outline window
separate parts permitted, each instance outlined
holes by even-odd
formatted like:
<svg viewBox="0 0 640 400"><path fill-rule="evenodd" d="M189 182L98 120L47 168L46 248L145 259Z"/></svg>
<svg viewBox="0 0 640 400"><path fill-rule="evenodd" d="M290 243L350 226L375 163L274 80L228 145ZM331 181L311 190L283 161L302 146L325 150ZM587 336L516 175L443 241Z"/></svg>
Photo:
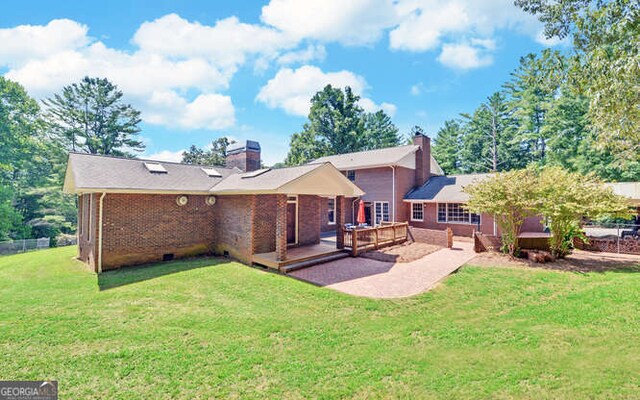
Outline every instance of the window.
<svg viewBox="0 0 640 400"><path fill-rule="evenodd" d="M335 210L336 212L335 206L336 208L335 198L329 198L328 201L328 224L332 225L336 223L335 218Z"/></svg>
<svg viewBox="0 0 640 400"><path fill-rule="evenodd" d="M465 209L462 203L438 203L438 223L449 223L472 224L476 225L480 223L481 220L480 215L472 213Z"/></svg>
<svg viewBox="0 0 640 400"><path fill-rule="evenodd" d="M438 206L438 216L437 221L442 223L446 223L447 221L447 204L445 203L439 203Z"/></svg>
<svg viewBox="0 0 640 400"><path fill-rule="evenodd" d="M424 219L424 204L422 203L412 203L412 213L411 220L414 221L423 221Z"/></svg>
<svg viewBox="0 0 640 400"><path fill-rule="evenodd" d="M355 170L347 170L346 173L346 177L351 181L355 181L356 177L356 173Z"/></svg>
<svg viewBox="0 0 640 400"><path fill-rule="evenodd" d="M379 225L384 221L390 221L389 214L389 203L387 202L374 202L375 212L375 219L374 223L375 225Z"/></svg>

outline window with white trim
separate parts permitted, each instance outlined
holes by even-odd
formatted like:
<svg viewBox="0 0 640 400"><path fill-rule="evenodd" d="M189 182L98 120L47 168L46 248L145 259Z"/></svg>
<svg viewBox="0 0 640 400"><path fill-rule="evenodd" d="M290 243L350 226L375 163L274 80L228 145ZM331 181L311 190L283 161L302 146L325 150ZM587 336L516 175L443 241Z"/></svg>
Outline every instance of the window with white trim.
<svg viewBox="0 0 640 400"><path fill-rule="evenodd" d="M465 209L463 203L438 203L438 209L437 222L442 223L472 224L475 225L480 224L481 218L479 214L472 213Z"/></svg>
<svg viewBox="0 0 640 400"><path fill-rule="evenodd" d="M333 225L337 222L335 221L336 205L335 198L329 198L328 201L328 223L329 225Z"/></svg>
<svg viewBox="0 0 640 400"><path fill-rule="evenodd" d="M374 202L375 215L375 219L374 224L379 226L383 221L390 222L389 209L389 202L383 201L385 202Z"/></svg>
<svg viewBox="0 0 640 400"><path fill-rule="evenodd" d="M356 171L354 170L347 170L346 173L346 177L351 181L355 181L356 177Z"/></svg>
<svg viewBox="0 0 640 400"><path fill-rule="evenodd" d="M414 221L423 221L424 219L424 204L422 203L412 203L412 211L411 220Z"/></svg>

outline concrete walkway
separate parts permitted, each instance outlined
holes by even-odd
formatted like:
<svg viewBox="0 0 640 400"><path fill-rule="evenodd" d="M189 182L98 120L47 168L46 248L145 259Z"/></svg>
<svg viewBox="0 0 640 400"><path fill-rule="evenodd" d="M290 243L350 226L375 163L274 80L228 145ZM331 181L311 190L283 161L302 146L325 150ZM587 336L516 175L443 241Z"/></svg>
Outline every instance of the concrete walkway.
<svg viewBox="0 0 640 400"><path fill-rule="evenodd" d="M392 263L373 260L360 257L343 259L292 272L290 276L352 295L376 298L398 298L407 297L419 294L428 290L475 256L473 249L473 243L465 242L454 242L453 249L441 249L420 259L407 263Z"/></svg>

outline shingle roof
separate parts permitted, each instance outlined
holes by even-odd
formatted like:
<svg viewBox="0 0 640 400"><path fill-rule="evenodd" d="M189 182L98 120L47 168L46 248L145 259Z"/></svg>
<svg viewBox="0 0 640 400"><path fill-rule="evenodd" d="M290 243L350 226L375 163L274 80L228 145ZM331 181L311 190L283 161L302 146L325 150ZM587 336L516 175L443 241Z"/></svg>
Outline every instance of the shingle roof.
<svg viewBox="0 0 640 400"><path fill-rule="evenodd" d="M359 196L364 193L329 163L309 165L244 173L236 168L214 167L221 176L211 176L201 166L175 163L71 153L69 157L64 187L66 193L87 192L139 192L162 193L169 192L210 194L276 192L280 193L287 190L299 190L304 194ZM149 163L160 163L166 172L151 172L144 164Z"/></svg>
<svg viewBox="0 0 640 400"><path fill-rule="evenodd" d="M263 191L274 190L293 180L298 178L322 166L321 163L316 165L305 165L294 167L274 169L269 170L257 176L249 177L252 173L241 173L230 176L212 188L212 191L218 192L231 191L241 191L250 190Z"/></svg>
<svg viewBox="0 0 640 400"><path fill-rule="evenodd" d="M79 153L69 153L67 177L65 181L65 189L68 183L69 174L72 174L72 182L75 187L87 190L97 189L122 190L191 192L196 191L207 191L228 176L240 173L239 169L235 168L215 167L222 177L210 177L202 170L202 166L165 162L159 162L165 168L168 173L152 173L145 167L144 162L158 163L158 161L102 156Z"/></svg>
<svg viewBox="0 0 640 400"><path fill-rule="evenodd" d="M392 165L396 165L409 155L415 152L419 149L419 145L406 145L394 147L342 154L322 157L310 162L312 164L330 162L337 168L341 170L368 168ZM442 175L443 171L432 156L430 161L431 167L432 174Z"/></svg>
<svg viewBox="0 0 640 400"><path fill-rule="evenodd" d="M433 202L450 202L463 203L469 200L469 196L463 192L464 186L490 178L491 174L470 174L468 175L437 176L432 177L422 186L411 191L405 196L405 200L421 200Z"/></svg>

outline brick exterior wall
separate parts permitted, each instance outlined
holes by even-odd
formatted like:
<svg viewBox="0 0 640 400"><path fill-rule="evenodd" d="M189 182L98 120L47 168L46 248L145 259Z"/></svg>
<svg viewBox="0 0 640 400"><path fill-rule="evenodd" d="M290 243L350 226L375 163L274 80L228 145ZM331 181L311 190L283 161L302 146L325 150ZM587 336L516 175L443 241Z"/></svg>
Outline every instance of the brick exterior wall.
<svg viewBox="0 0 640 400"><path fill-rule="evenodd" d="M420 228L409 226L409 237L412 241L422 243L432 244L444 247L453 248L453 232L449 229L439 230Z"/></svg>
<svg viewBox="0 0 640 400"><path fill-rule="evenodd" d="M328 224L328 199L324 197L320 197L320 207L319 211L320 219L320 228L321 232L327 232L336 231L338 226L336 218L336 224ZM344 209L345 223L355 223L355 213L357 213L357 201L355 207L352 202L358 198L349 197L344 199L346 204Z"/></svg>
<svg viewBox="0 0 640 400"><path fill-rule="evenodd" d="M253 253L263 253L275 251L276 218L277 208L277 195L257 195L253 196L254 202L253 227Z"/></svg>
<svg viewBox="0 0 640 400"><path fill-rule="evenodd" d="M321 201L326 203L326 199L318 196L306 195L300 195L298 198L298 241L299 245L316 244L320 242L320 209Z"/></svg>
<svg viewBox="0 0 640 400"><path fill-rule="evenodd" d="M220 225L214 223L219 205L209 206L205 204L205 196L190 195L186 206L177 206L176 201L177 195L123 194L107 194L104 198L102 256L103 262L102 267L103 271L124 266L158 261L162 261L165 254L172 254L176 258L208 253L213 250L211 246L216 236L215 227Z"/></svg>
<svg viewBox="0 0 640 400"><path fill-rule="evenodd" d="M244 263L250 263L251 259L254 239L253 232L254 205L257 201L253 195L233 195L229 196L217 196L216 204L212 207L214 211L213 218L211 223L214 227L213 231L213 235L210 239L213 252L218 255L222 255L226 252L232 257Z"/></svg>

